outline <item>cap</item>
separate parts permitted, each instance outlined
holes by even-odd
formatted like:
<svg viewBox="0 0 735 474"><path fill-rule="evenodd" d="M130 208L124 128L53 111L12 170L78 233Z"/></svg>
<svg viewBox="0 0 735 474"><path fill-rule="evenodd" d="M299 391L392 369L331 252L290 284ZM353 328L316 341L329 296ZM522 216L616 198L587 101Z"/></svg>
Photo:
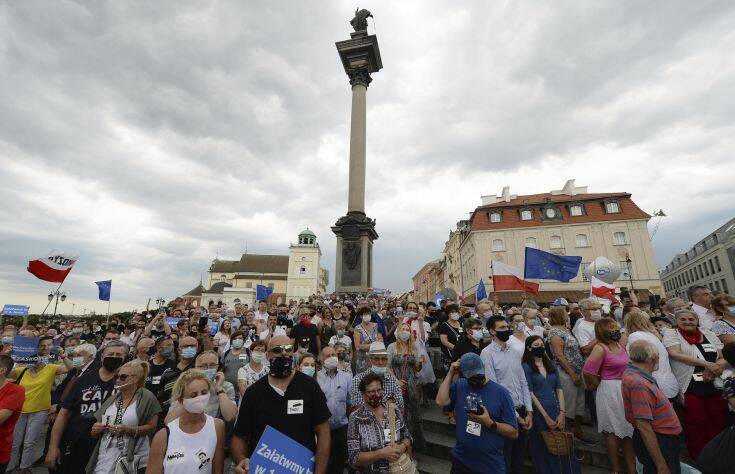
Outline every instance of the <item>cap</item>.
<svg viewBox="0 0 735 474"><path fill-rule="evenodd" d="M553 306L567 306L570 304L569 303L565 298L561 297L557 298L556 298L553 303Z"/></svg>
<svg viewBox="0 0 735 474"><path fill-rule="evenodd" d="M484 365L479 355L472 353L465 353L460 359L460 367L462 374L465 378L471 378L472 376L481 375L485 375Z"/></svg>
<svg viewBox="0 0 735 474"><path fill-rule="evenodd" d="M370 347L368 353L370 355L380 355L387 354L387 351L385 346L383 342L381 341L375 341L370 344Z"/></svg>

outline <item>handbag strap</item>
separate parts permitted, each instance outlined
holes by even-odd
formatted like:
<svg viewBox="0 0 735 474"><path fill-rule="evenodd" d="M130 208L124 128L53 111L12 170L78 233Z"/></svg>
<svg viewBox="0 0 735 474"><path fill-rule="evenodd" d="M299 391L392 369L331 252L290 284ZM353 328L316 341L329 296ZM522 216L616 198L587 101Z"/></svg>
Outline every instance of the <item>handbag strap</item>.
<svg viewBox="0 0 735 474"><path fill-rule="evenodd" d="M387 403L388 412L388 416L391 442L395 443L397 442L396 435L396 423L394 407L392 399Z"/></svg>

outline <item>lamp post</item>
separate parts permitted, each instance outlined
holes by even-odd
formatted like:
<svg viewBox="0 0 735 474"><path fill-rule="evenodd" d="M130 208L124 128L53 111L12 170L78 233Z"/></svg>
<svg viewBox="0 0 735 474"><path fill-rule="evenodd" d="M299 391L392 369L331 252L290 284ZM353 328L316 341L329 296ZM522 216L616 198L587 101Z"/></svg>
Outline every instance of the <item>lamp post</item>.
<svg viewBox="0 0 735 474"><path fill-rule="evenodd" d="M60 298L62 302L65 301L66 297L65 293L61 292L57 290L53 292L48 294L48 299L49 303L55 298L56 298L53 315L52 317L55 317L57 312L58 304Z"/></svg>
<svg viewBox="0 0 735 474"><path fill-rule="evenodd" d="M69 316L73 317L74 313L75 303L72 303L72 308L71 315Z"/></svg>
<svg viewBox="0 0 735 474"><path fill-rule="evenodd" d="M631 290L634 290L632 274L632 261L629 256L630 255L626 255L626 259L625 261L627 265L628 269L628 273L629 281L631 286Z"/></svg>

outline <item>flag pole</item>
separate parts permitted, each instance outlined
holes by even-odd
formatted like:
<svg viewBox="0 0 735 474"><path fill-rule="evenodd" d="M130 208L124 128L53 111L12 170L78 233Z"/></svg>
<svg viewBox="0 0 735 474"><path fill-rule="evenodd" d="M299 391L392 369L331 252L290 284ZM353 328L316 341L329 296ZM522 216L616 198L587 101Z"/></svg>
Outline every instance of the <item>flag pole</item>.
<svg viewBox="0 0 735 474"><path fill-rule="evenodd" d="M107 325L109 328L110 316L110 305L111 299L108 299L107 316Z"/></svg>

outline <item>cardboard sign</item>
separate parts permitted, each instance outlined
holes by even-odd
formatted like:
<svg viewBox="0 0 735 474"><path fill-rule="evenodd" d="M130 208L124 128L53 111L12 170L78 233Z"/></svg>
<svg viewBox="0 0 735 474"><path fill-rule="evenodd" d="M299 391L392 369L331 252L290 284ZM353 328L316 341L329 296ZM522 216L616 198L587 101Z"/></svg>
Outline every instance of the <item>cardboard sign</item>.
<svg viewBox="0 0 735 474"><path fill-rule="evenodd" d="M250 474L269 474L275 472L281 473L310 474L315 473L315 457L312 451L268 425L259 441L257 446L250 459Z"/></svg>
<svg viewBox="0 0 735 474"><path fill-rule="evenodd" d="M38 347L40 338L36 337L14 336L11 357L15 363L35 363L38 359Z"/></svg>

